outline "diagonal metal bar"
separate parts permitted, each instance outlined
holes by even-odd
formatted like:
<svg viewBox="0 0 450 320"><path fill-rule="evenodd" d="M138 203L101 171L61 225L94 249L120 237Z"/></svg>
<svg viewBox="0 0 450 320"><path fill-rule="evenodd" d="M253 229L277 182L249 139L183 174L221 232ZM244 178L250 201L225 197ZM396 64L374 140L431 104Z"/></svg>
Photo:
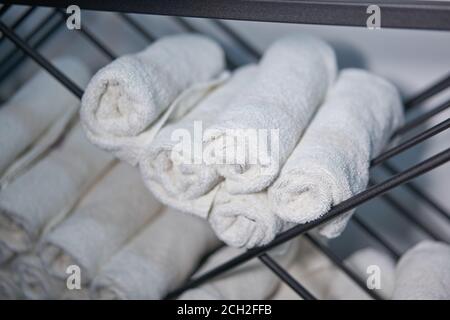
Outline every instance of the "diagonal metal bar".
<svg viewBox="0 0 450 320"><path fill-rule="evenodd" d="M305 300L317 300L309 291L294 278L282 267L266 253L259 255L258 258L270 269L285 283L301 297Z"/></svg>
<svg viewBox="0 0 450 320"><path fill-rule="evenodd" d="M31 47L23 40L19 37L8 27L2 22L0 22L0 31L8 38L18 47L22 50L29 56L37 63L45 69L59 81L69 89L73 94L79 98L82 98L83 91L80 87L55 67L45 58Z"/></svg>
<svg viewBox="0 0 450 320"><path fill-rule="evenodd" d="M436 115L444 111L450 107L450 100L449 100L444 103L433 109L423 114L408 122L398 129L396 131L393 136L396 136L401 135L415 128L431 118Z"/></svg>
<svg viewBox="0 0 450 320"><path fill-rule="evenodd" d="M90 31L87 27L83 26L82 28L78 30L84 36L95 46L105 55L110 59L115 59L116 55L109 49L108 49L106 45L94 35L92 31ZM65 11L61 9L57 9L57 11L62 15L65 19L68 15Z"/></svg>
<svg viewBox="0 0 450 320"><path fill-rule="evenodd" d="M439 241L445 241L440 236L436 235L434 231L430 228L421 223L421 221L416 218L409 210L393 197L389 194L385 194L381 196L386 203L393 208L402 216L415 226L434 240ZM372 185L376 185L376 182L372 180Z"/></svg>
<svg viewBox="0 0 450 320"><path fill-rule="evenodd" d="M333 251L309 234L305 232L305 237L320 251L323 253L336 265L352 280L361 288L375 300L381 300L381 298L376 291L372 290L367 287L366 283L362 281L360 277L352 270L348 266L343 263L341 258L336 255Z"/></svg>
<svg viewBox="0 0 450 320"><path fill-rule="evenodd" d="M184 29L189 32L194 32L194 33L198 32L200 33L202 32L198 30L188 22L184 19L180 17L173 17L174 20ZM227 67L232 70L236 68L236 67L240 64L233 61L232 61L228 55L225 56Z"/></svg>
<svg viewBox="0 0 450 320"><path fill-rule="evenodd" d="M363 221L359 216L355 214L352 218L351 221L361 229L364 231L371 237L381 244L390 254L394 259L398 260L401 256L401 252L390 244L390 243L373 228Z"/></svg>
<svg viewBox="0 0 450 320"><path fill-rule="evenodd" d="M10 4L4 4L0 9L0 17L4 15L11 6Z"/></svg>
<svg viewBox="0 0 450 320"><path fill-rule="evenodd" d="M375 166L384 162L388 159L397 155L408 149L446 130L450 127L450 118L447 119L434 126L433 127L422 132L394 147L390 149L385 151L371 161L371 167Z"/></svg>
<svg viewBox="0 0 450 320"><path fill-rule="evenodd" d="M433 96L450 87L450 73L418 94L408 99L405 103L405 108L408 110L418 105Z"/></svg>
<svg viewBox="0 0 450 320"><path fill-rule="evenodd" d="M37 32L43 28L49 23L50 23L57 14L56 10L53 10L52 12L47 15L44 19L39 22L37 26L24 37L24 42L28 42L35 36ZM11 60L11 59L21 51L17 46L7 53L3 59L2 64L4 64Z"/></svg>
<svg viewBox="0 0 450 320"><path fill-rule="evenodd" d="M11 29L14 30L18 28L37 8L35 7L30 7L32 8L28 8L11 26ZM2 36L1 35L0 42L1 44L5 38Z"/></svg>
<svg viewBox="0 0 450 320"><path fill-rule="evenodd" d="M450 219L450 216L446 210L422 190L420 190L413 182L409 182L404 185L404 186L408 187L408 190L420 198L437 212L444 218L446 219ZM398 170L391 164L386 163L384 167L390 174L398 174L399 170Z"/></svg>
<svg viewBox="0 0 450 320"><path fill-rule="evenodd" d="M211 19L210 21L214 24L243 48L251 55L256 57L260 54L258 50L251 45L250 45L248 41L244 40L241 36L225 23L221 20Z"/></svg>
<svg viewBox="0 0 450 320"><path fill-rule="evenodd" d="M156 40L156 37L153 35L148 31L140 24L128 15L124 13L119 13L119 17L122 19L134 29L149 42L152 42Z"/></svg>
<svg viewBox="0 0 450 320"><path fill-rule="evenodd" d="M33 45L33 49L36 50L38 49L49 40L52 35L59 30L63 21L62 19L57 21L51 25L47 32L38 38ZM27 58L27 55L21 52L13 58L11 62L7 67L7 68L3 70L0 75L0 83L12 72Z"/></svg>

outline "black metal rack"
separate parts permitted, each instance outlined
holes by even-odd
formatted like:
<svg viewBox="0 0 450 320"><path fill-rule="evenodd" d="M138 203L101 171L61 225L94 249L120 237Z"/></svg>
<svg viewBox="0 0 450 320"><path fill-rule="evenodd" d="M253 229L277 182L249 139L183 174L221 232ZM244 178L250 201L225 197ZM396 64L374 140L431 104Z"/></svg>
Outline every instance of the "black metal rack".
<svg viewBox="0 0 450 320"><path fill-rule="evenodd" d="M12 3L32 5L9 26L0 20L0 30L3 34L0 43L6 38L13 42L16 48L6 55L1 62L6 66L0 70L0 82L4 79L28 56L51 74L76 96L82 98L83 90L56 68L43 56L38 52L39 46L52 36L64 23L65 13L59 9L53 9L38 25L35 29L22 39L13 31L37 10L35 6L63 7L76 3L82 8L107 11L134 12L182 16L305 23L341 25L366 26L365 13L368 3L361 1L308 1L292 0L288 1L230 0L195 1L168 0L162 1L145 0L113 1L13 1ZM188 289L199 285L253 258L258 258L304 299L316 299L311 293L274 260L270 256L267 251L302 234L315 246L374 299L380 298L376 291L367 289L364 281L349 268L343 262L331 249L308 232L312 229L374 198L379 197L432 239L441 239L436 233L416 219L414 215L388 192L401 184L419 199L426 203L438 214L450 223L450 213L441 205L411 180L450 161L450 148L447 148L434 156L400 172L387 160L448 129L450 125L450 117L440 123L403 141L396 146L385 151L372 161L372 167L380 165L392 176L381 183L372 182L367 189L334 207L320 219L294 227L280 234L268 245L249 250L212 270L189 280L186 284L170 293L166 298L173 298ZM383 11L383 27L450 30L450 2L428 1L411 1L399 2L375 1ZM450 74L405 101L406 112L412 109L450 86ZM361 218L359 214L355 214L351 221L395 258L398 259L400 252L382 236L380 232ZM402 137L426 121L450 107L450 100L412 119L396 131L392 138ZM257 51L227 25L218 20L211 20L238 45L256 60L261 55ZM85 37L109 59L115 59L115 54L91 32L86 25L79 32ZM148 41L153 41L156 37L141 24L129 15L119 12L120 18ZM175 21L187 31L199 31L182 18L176 16ZM0 18L9 9L9 5L4 5L0 10ZM230 67L238 67L240 61L229 61ZM46 27L44 34L37 32Z"/></svg>
<svg viewBox="0 0 450 320"><path fill-rule="evenodd" d="M10 3L58 7L66 7L75 3L84 9L133 13L140 13L177 16L260 21L277 22L319 24L357 26L366 26L366 10L369 5L378 5L383 11L383 27L450 30L450 3L443 1L400 1L380 0L370 1L348 0L210 0L136 0L118 1L86 0L77 1L63 0L17 0Z"/></svg>

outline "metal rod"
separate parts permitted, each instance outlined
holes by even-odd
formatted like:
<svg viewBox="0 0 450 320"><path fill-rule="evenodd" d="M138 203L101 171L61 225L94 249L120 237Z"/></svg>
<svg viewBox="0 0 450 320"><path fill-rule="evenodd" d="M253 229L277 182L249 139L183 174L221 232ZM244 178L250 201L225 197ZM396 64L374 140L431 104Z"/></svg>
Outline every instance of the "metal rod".
<svg viewBox="0 0 450 320"><path fill-rule="evenodd" d="M173 17L173 18L181 27L185 29L189 32L200 32L188 22L184 19L180 17ZM238 67L239 63L233 62L227 54L225 57L227 68L232 70Z"/></svg>
<svg viewBox="0 0 450 320"><path fill-rule="evenodd" d="M371 167L375 166L384 162L388 159L404 151L409 149L418 144L444 131L450 127L450 118L443 121L429 129L424 131L396 146L384 152L375 158L371 162Z"/></svg>
<svg viewBox="0 0 450 320"><path fill-rule="evenodd" d="M424 225L404 206L394 198L388 194L385 194L381 196L386 202L388 204L398 212L402 216L431 238L434 240L439 241L443 241L445 240L435 234L433 230Z"/></svg>
<svg viewBox="0 0 450 320"><path fill-rule="evenodd" d="M365 222L357 215L356 214L352 217L351 221L356 224L359 228L366 232L371 237L381 244L391 255L391 256L397 260L401 257L401 253L399 250L394 247L385 239L374 229Z"/></svg>
<svg viewBox="0 0 450 320"><path fill-rule="evenodd" d="M301 297L305 300L316 300L316 298L304 287L294 278L282 267L266 253L259 255L258 258L270 269L285 283Z"/></svg>
<svg viewBox="0 0 450 320"><path fill-rule="evenodd" d="M57 15L57 12L54 10L38 23L38 25L24 37L24 42L28 42L43 28ZM22 51L16 46L16 47L12 49L9 53L5 55L1 64L5 64L9 61L16 55Z"/></svg>
<svg viewBox="0 0 450 320"><path fill-rule="evenodd" d="M251 55L256 57L259 56L259 51L249 44L249 42L243 39L241 36L225 23L222 21L214 19L211 19L211 22L215 24L217 26L232 39L248 52Z"/></svg>
<svg viewBox="0 0 450 320"><path fill-rule="evenodd" d="M0 9L0 17L4 15L6 12L11 6L10 4L4 4Z"/></svg>
<svg viewBox="0 0 450 320"><path fill-rule="evenodd" d="M27 55L22 52L19 52L19 54L15 56L13 60L9 65L0 75L0 83L23 62L27 57ZM46 33L39 37L33 47L36 50L40 48L54 33L60 29L60 25L63 21L64 20L60 20L53 24Z"/></svg>
<svg viewBox="0 0 450 320"><path fill-rule="evenodd" d="M323 253L336 265L348 276L362 289L374 299L377 300L381 300L381 298L376 291L372 290L367 287L366 283L362 281L360 277L352 270L346 265L342 261L338 256L333 253L333 251L309 234L305 232L305 237L319 250Z"/></svg>
<svg viewBox="0 0 450 320"><path fill-rule="evenodd" d="M403 134L415 128L423 123L427 120L436 115L444 111L450 107L450 100L449 100L437 107L423 114L408 122L398 129L396 131L393 136L398 136Z"/></svg>
<svg viewBox="0 0 450 320"><path fill-rule="evenodd" d="M84 36L91 42L105 55L110 59L115 59L116 55L109 49L108 49L106 45L99 40L89 29L84 26L82 28L78 30ZM65 12L65 11L61 9L57 9L60 14L65 18L69 15Z"/></svg>
<svg viewBox="0 0 450 320"><path fill-rule="evenodd" d="M36 10L36 7L30 7L32 8L28 8L11 26L11 29L14 30L18 28L32 12ZM3 34L0 39L0 43L2 43L4 39Z"/></svg>
<svg viewBox="0 0 450 320"><path fill-rule="evenodd" d="M152 42L156 40L156 37L155 37L151 34L145 28L132 18L126 14L122 13L119 13L119 17L121 18L133 28L141 34L147 41Z"/></svg>
<svg viewBox="0 0 450 320"><path fill-rule="evenodd" d="M450 214L440 205L422 190L421 190L416 186L414 182L407 182L404 186L408 190L414 194L426 203L431 207L445 219L450 219ZM399 170L396 169L392 164L388 163L387 162L384 166L384 168L391 174L398 174Z"/></svg>
<svg viewBox="0 0 450 320"><path fill-rule="evenodd" d="M19 37L2 22L0 22L0 31L8 38L17 46L22 50L36 62L44 68L64 85L76 96L81 99L83 94L83 90L75 83L56 68L45 58L31 47L23 40Z"/></svg>
<svg viewBox="0 0 450 320"><path fill-rule="evenodd" d="M75 3L84 9L110 11L155 14L174 16L181 16L258 21L334 25L349 25L367 28L367 20L369 16L366 12L369 3L365 1L333 0L288 0L222 0L192 1L188 3L184 0L154 0L150 1L136 0L119 1L91 0L79 0ZM370 4L380 6L382 13L382 28L406 28L450 30L450 22L448 18L450 10L450 5L443 1L425 1L421 0L409 1L372 0ZM15 0L15 3L65 7L73 4L73 0Z"/></svg>
<svg viewBox="0 0 450 320"><path fill-rule="evenodd" d="M412 108L418 105L436 94L437 94L444 90L450 86L450 73L443 78L424 90L418 94L408 99L405 104L405 107L407 110Z"/></svg>
<svg viewBox="0 0 450 320"><path fill-rule="evenodd" d="M304 224L298 225L281 233L270 243L264 246L251 249L231 259L225 263L202 275L189 281L181 287L173 291L170 295L177 295L188 289L199 285L212 278L221 274L226 271L263 253L270 249L275 247L328 221L390 190L423 174L424 174L437 167L444 164L450 160L450 148L447 149L388 179L357 194L335 206L327 213L318 219Z"/></svg>

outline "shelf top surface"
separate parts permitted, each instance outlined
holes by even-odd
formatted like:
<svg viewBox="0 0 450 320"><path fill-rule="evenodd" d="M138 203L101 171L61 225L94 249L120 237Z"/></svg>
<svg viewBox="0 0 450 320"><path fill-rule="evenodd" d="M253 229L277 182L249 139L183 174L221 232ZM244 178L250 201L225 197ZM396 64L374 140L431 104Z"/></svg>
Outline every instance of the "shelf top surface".
<svg viewBox="0 0 450 320"><path fill-rule="evenodd" d="M104 0L19 0L15 1L5 1L5 3L64 7L75 4L85 9L93 10L114 11L163 15L259 21L312 24L339 25L367 27L369 16L374 13L373 8L369 10L369 6L374 5L379 6L380 28L400 28L421 29L450 30L450 1L423 0L419 1L407 0L375 0L371 1L351 0L128 0L124 1Z"/></svg>

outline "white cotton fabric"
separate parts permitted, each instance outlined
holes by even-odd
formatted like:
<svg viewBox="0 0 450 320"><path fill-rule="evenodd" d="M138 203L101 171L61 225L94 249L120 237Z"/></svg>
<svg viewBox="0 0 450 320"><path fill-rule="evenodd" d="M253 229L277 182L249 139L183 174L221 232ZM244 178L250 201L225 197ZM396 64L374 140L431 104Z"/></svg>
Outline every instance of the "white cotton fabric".
<svg viewBox="0 0 450 320"><path fill-rule="evenodd" d="M203 155L206 150L201 149L203 142L203 134L217 117L224 110L239 91L241 91L251 83L257 72L257 66L251 65L237 69L227 82L212 92L189 113L179 121L168 125L162 129L148 149L140 163L140 170L148 188L164 203L179 210L206 218L217 190L216 185L222 180L215 167L204 162ZM188 146L186 152L183 142Z"/></svg>
<svg viewBox="0 0 450 320"><path fill-rule="evenodd" d="M387 254L373 248L368 247L357 251L344 260L346 264L367 285L371 285L372 290L384 299L391 299L393 294L395 281L395 260ZM345 274L341 273L330 282L329 291L327 295L328 299L353 300L368 299L372 298L360 288L350 279ZM379 275L379 283L370 279Z"/></svg>
<svg viewBox="0 0 450 320"><path fill-rule="evenodd" d="M306 223L321 217L333 206L365 189L368 182L370 160L383 149L392 133L403 122L403 110L399 94L395 87L385 80L366 71L355 69L349 69L341 72L337 82L330 92L295 149L283 168L277 180L268 190L269 200L272 210L283 220L296 223ZM351 214L345 214L320 228L320 233L329 238L337 237L345 227Z"/></svg>
<svg viewBox="0 0 450 320"><path fill-rule="evenodd" d="M113 152L117 157L134 165L138 163L143 149L153 138L156 130L151 130L150 126L165 112L169 111L180 117L186 112L212 87L221 81L220 76L224 69L224 53L218 44L204 36L192 34L168 36L156 41L144 50L135 54L131 54L120 57L97 72L91 80L82 98L81 119L88 137L93 143L106 150Z"/></svg>
<svg viewBox="0 0 450 320"><path fill-rule="evenodd" d="M56 79L45 71L39 71L16 92L0 109L0 151L0 178L21 154L23 154L34 142L39 140L52 125L65 119L64 114L74 114L79 105L79 100ZM54 60L54 65L65 74L69 75L72 80L81 87L84 88L90 77L90 72L82 62L74 58L66 57ZM48 146L55 141L62 131L57 132L53 129L53 134L44 136L40 144ZM39 154L25 161L27 165ZM9 177L18 172L17 167L14 172L9 172Z"/></svg>
<svg viewBox="0 0 450 320"><path fill-rule="evenodd" d="M277 289L281 281L275 274L260 261L256 259L253 259L219 276L212 279L205 284L193 289L188 290L179 297L180 300L262 300L267 299L272 296ZM229 247L225 247L212 255L205 263L196 274L200 275L217 266L242 253L242 249ZM298 250L298 244L295 239L288 244L270 252L268 254L282 266L286 268L291 264Z"/></svg>
<svg viewBox="0 0 450 320"><path fill-rule="evenodd" d="M14 253L4 242L0 241L0 266L2 266L7 263L10 258L13 257ZM5 223L2 220L3 217L0 214L0 225ZM9 223L9 221L6 222Z"/></svg>
<svg viewBox="0 0 450 320"><path fill-rule="evenodd" d="M222 150L222 154L216 155L225 163L217 165L219 173L225 178L225 188L232 194L252 193L261 191L269 186L277 176L282 166L294 148L313 115L323 100L328 89L334 81L337 72L336 59L333 49L327 44L319 39L305 35L291 35L278 40L266 51L259 64L258 74L249 87L237 96L226 110L219 115L217 121L212 125L210 134L205 137L205 145L212 144L211 149ZM228 155L239 141L248 141L244 151L236 151L239 162L226 160ZM263 131L255 144L249 137L248 130L267 130L265 135Z"/></svg>
<svg viewBox="0 0 450 320"><path fill-rule="evenodd" d="M41 259L34 253L24 254L20 255L13 263L13 269L19 278L20 290L26 299L37 300L57 299L63 292L66 288L66 279L56 279L49 274L42 263Z"/></svg>
<svg viewBox="0 0 450 320"><path fill-rule="evenodd" d="M0 270L0 300L15 300L21 298L22 296L18 280L17 273L12 270L11 265L6 265L8 266L3 266Z"/></svg>
<svg viewBox="0 0 450 320"><path fill-rule="evenodd" d="M202 258L220 244L210 227L205 221L194 216L183 214L171 208L166 208L160 215L116 254L109 261L101 270L93 281L91 288L91 296L95 299L161 299L169 292L182 284L193 272Z"/></svg>
<svg viewBox="0 0 450 320"><path fill-rule="evenodd" d="M450 246L444 243L429 241L423 241L418 244L406 252L401 258L396 268L396 278L395 289L393 295L393 300L450 300Z"/></svg>
<svg viewBox="0 0 450 320"><path fill-rule="evenodd" d="M91 144L85 137L81 126L77 123L50 152L29 170L15 180L5 189L0 192L0 248L5 247L14 252L24 252L31 249L45 226L52 220L69 212L84 193L108 167L112 161L112 157Z"/></svg>
<svg viewBox="0 0 450 320"><path fill-rule="evenodd" d="M45 266L51 275L61 278L67 277L65 271L69 265L78 265L81 269L82 283L86 283L94 277L100 266L104 263L160 211L161 205L146 189L140 178L138 170L125 163L120 163L98 182L82 200L69 217L44 236L39 246L38 252Z"/></svg>
<svg viewBox="0 0 450 320"><path fill-rule="evenodd" d="M264 245L274 239L277 234L292 225L283 221L279 218L270 210L270 206L268 202L267 192L237 195L230 194L224 187L221 187L216 196L213 206L209 215L208 220L219 238L230 246L239 247L251 248Z"/></svg>

